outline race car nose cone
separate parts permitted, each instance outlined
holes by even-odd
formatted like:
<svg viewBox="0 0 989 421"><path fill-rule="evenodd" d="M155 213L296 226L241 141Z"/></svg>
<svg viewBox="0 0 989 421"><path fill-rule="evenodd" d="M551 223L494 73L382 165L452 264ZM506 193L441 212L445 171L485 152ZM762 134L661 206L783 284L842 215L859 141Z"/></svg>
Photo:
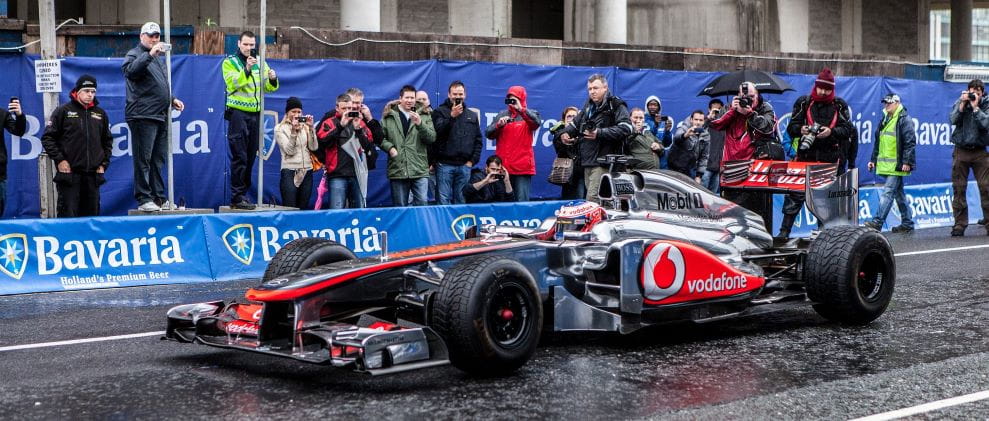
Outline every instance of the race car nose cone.
<svg viewBox="0 0 989 421"><path fill-rule="evenodd" d="M511 320L514 316L513 312L509 309L505 308L500 312L500 316L501 316L503 320Z"/></svg>

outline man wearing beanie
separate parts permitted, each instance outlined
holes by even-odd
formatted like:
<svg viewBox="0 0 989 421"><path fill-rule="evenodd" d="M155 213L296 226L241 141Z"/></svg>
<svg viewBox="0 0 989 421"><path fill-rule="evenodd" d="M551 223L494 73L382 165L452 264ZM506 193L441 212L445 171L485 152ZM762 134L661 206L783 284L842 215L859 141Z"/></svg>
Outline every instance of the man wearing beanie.
<svg viewBox="0 0 989 421"><path fill-rule="evenodd" d="M132 148L134 176L134 196L141 211L152 212L171 208L173 204L167 203L162 175L169 149L167 134L168 113L170 108L182 111L185 104L172 96L167 77L167 70L162 58L171 46L160 42L160 29L157 23L148 22L141 27L140 44L129 51L122 66L122 70L126 80L126 94L125 117L132 135Z"/></svg>
<svg viewBox="0 0 989 421"><path fill-rule="evenodd" d="M790 122L786 129L794 143L794 148L797 152L796 161L837 163L847 159L854 161L855 157L843 157L843 151L849 150L847 144L855 129L850 120L850 111L846 102L835 95L835 78L829 68L824 68L819 74L809 95L801 96L794 104ZM802 192L786 195L783 207L783 218L778 238L787 239L789 235L796 218L804 204L805 196Z"/></svg>
<svg viewBox="0 0 989 421"><path fill-rule="evenodd" d="M45 151L57 166L57 172L54 178L58 194L57 217L95 216L99 214L100 204L99 186L105 182L104 174L110 162L112 138L107 114L99 107L95 98L97 85L96 79L89 75L83 75L78 80L70 93L71 101L56 108L47 122L42 141Z"/></svg>

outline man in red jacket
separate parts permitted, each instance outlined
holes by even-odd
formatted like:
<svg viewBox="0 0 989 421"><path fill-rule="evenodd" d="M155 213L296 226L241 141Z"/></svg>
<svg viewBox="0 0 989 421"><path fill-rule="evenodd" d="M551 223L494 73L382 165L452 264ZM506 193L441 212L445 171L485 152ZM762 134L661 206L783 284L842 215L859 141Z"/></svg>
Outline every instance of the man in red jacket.
<svg viewBox="0 0 989 421"><path fill-rule="evenodd" d="M505 102L508 108L499 113L492 124L487 127L486 132L487 138L496 140L496 155L502 157L504 170L509 174L512 188L515 194L515 201L528 201L530 196L531 179L535 172L533 141L534 132L540 127L541 121L538 112L527 108L527 96L525 88L521 86L511 86L508 91Z"/></svg>

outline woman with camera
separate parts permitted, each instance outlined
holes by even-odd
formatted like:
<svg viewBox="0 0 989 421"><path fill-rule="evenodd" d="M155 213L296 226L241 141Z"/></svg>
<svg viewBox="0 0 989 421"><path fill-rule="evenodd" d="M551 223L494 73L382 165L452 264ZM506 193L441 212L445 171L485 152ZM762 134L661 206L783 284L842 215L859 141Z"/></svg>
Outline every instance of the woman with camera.
<svg viewBox="0 0 989 421"><path fill-rule="evenodd" d="M308 209L312 190L313 178L313 162L311 152L317 150L317 144L313 124L313 116L302 114L302 104L298 97L291 97L287 100L284 118L275 128L275 139L280 149L281 155L280 188L283 205L303 209Z"/></svg>
<svg viewBox="0 0 989 421"><path fill-rule="evenodd" d="M535 172L535 163L532 143L534 132L540 127L541 121L538 112L527 108L527 96L525 88L521 86L511 86L508 91L505 101L507 109L502 111L496 116L494 122L486 129L486 137L496 141L496 155L503 157L505 169L511 174L512 189L515 195L515 201L529 201L531 180Z"/></svg>
<svg viewBox="0 0 989 421"><path fill-rule="evenodd" d="M583 170L580 165L579 152L577 146L576 140L572 139L565 141L562 139L563 129L568 125L573 124L573 120L579 112L578 108L573 106L569 106L564 109L560 120L557 124L550 128L550 132L553 136L553 144L558 160L562 158L569 159L571 172L569 179L562 183L561 200L582 199L586 196L586 190L583 177ZM553 179L555 175L551 174L550 179L551 183L558 184ZM556 164L553 171L556 171Z"/></svg>

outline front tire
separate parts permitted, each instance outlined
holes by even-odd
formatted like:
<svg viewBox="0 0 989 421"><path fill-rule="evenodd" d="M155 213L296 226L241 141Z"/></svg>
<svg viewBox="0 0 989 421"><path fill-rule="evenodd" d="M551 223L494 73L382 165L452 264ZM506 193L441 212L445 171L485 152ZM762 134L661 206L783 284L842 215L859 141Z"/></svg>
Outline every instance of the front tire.
<svg viewBox="0 0 989 421"><path fill-rule="evenodd" d="M494 375L510 373L525 364L535 351L541 334L543 316L541 299L534 279L527 269L517 261L501 256L475 256L458 263L445 276L433 303L433 326L449 347L451 364L464 371L476 375Z"/></svg>
<svg viewBox="0 0 989 421"><path fill-rule="evenodd" d="M872 229L856 226L840 226L824 230L810 245L804 271L805 282L808 298L814 302L814 309L822 316L830 320L849 325L864 325L874 320L884 313L891 300L895 282L895 263L892 247L884 236Z"/></svg>
<svg viewBox="0 0 989 421"><path fill-rule="evenodd" d="M291 241L278 251L269 263L262 278L263 283L283 275L316 266L358 258L350 249L334 241L321 238L302 238Z"/></svg>

